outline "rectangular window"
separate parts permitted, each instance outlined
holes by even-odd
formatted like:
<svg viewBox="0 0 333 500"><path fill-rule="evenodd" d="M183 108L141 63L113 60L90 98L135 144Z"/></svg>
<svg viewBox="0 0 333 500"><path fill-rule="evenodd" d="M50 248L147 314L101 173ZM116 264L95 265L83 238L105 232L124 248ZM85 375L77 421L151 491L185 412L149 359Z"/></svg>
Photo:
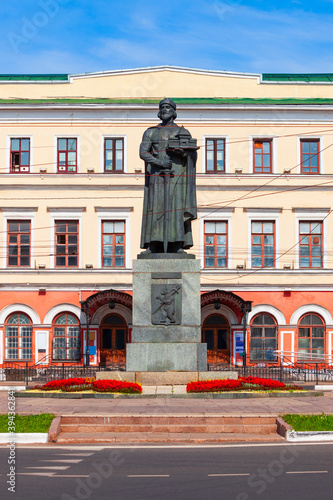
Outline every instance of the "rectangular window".
<svg viewBox="0 0 333 500"><path fill-rule="evenodd" d="M214 221L210 222L205 222L204 236L205 268L218 268L227 267L228 263L228 256L227 252L228 244L228 225L226 221Z"/></svg>
<svg viewBox="0 0 333 500"><path fill-rule="evenodd" d="M7 223L7 267L21 267L30 266L30 257L31 225L30 221L9 220Z"/></svg>
<svg viewBox="0 0 333 500"><path fill-rule="evenodd" d="M11 138L10 143L10 173L29 173L30 169L30 138Z"/></svg>
<svg viewBox="0 0 333 500"><path fill-rule="evenodd" d="M253 169L254 173L272 173L272 140L257 140L257 139L253 141L253 164L254 168Z"/></svg>
<svg viewBox="0 0 333 500"><path fill-rule="evenodd" d="M319 174L320 170L319 157L319 139L305 140L302 139L300 142L301 148L301 174Z"/></svg>
<svg viewBox="0 0 333 500"><path fill-rule="evenodd" d="M308 221L306 222L300 222L299 229L299 252L300 256L299 258L300 262L299 264L301 268L322 268L323 264L322 229L322 221Z"/></svg>
<svg viewBox="0 0 333 500"><path fill-rule="evenodd" d="M123 138L105 138L104 145L104 171L110 173L122 173L124 170L124 142Z"/></svg>
<svg viewBox="0 0 333 500"><path fill-rule="evenodd" d="M57 169L58 173L73 173L77 172L77 138L58 138L57 143Z"/></svg>
<svg viewBox="0 0 333 500"><path fill-rule="evenodd" d="M206 139L206 173L225 173L225 138L219 138L217 139Z"/></svg>
<svg viewBox="0 0 333 500"><path fill-rule="evenodd" d="M79 251L78 253L79 237L78 231L79 229L79 225L78 221L55 221L55 263L56 267L77 267L78 265Z"/></svg>
<svg viewBox="0 0 333 500"><path fill-rule="evenodd" d="M102 221L102 267L125 267L125 221Z"/></svg>
<svg viewBox="0 0 333 500"><path fill-rule="evenodd" d="M271 221L252 221L252 232L251 236L252 242L252 267L275 267L275 222Z"/></svg>

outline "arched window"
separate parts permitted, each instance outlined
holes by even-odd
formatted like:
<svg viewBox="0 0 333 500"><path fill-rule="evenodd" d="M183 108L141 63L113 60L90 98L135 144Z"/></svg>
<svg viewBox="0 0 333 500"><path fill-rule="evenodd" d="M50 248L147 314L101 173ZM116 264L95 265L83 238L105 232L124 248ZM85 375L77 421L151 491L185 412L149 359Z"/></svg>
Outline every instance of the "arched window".
<svg viewBox="0 0 333 500"><path fill-rule="evenodd" d="M73 314L67 313L62 313L56 317L53 323L53 343L52 356L53 360L80 360L80 327L78 319Z"/></svg>
<svg viewBox="0 0 333 500"><path fill-rule="evenodd" d="M5 356L7 360L32 360L32 323L29 317L22 313L15 313L8 317L5 328L5 334L6 338L5 347L6 347Z"/></svg>
<svg viewBox="0 0 333 500"><path fill-rule="evenodd" d="M268 314L262 313L255 316L252 320L250 330L250 361L264 361L277 362L277 354L274 352L277 348L277 327L276 320Z"/></svg>
<svg viewBox="0 0 333 500"><path fill-rule="evenodd" d="M324 347L325 325L321 317L315 314L310 313L303 316L300 320L298 326L298 352L299 358L305 359L314 358L324 358Z"/></svg>

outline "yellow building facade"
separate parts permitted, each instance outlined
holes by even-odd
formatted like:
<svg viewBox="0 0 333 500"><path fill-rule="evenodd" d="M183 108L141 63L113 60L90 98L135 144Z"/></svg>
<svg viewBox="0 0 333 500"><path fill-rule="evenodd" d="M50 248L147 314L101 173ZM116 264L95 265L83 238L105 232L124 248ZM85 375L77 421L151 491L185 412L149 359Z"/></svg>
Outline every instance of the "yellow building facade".
<svg viewBox="0 0 333 500"><path fill-rule="evenodd" d="M333 180L333 75L242 74L171 67L149 68L74 75L0 75L0 150L2 249L0 268L0 365L79 363L85 362L87 316L89 312L89 360L92 365L124 362L126 354L126 344L131 341L132 308L132 262L139 252L144 180L144 166L138 153L143 131L157 123L158 101L165 97L173 98L177 105L177 122L189 130L199 145L196 174L198 218L193 224L194 245L191 250L201 262L202 324L203 341L207 343L210 362L242 363L244 303L252 303L246 319L246 353L250 364L290 364L299 359L316 359L332 366L333 316L333 219L331 215Z"/></svg>

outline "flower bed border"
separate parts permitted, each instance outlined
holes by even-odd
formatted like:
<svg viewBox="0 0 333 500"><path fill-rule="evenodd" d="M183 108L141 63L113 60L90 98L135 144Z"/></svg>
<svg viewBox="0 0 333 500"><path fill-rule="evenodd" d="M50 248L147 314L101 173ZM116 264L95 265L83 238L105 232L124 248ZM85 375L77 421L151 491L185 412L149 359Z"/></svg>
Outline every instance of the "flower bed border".
<svg viewBox="0 0 333 500"><path fill-rule="evenodd" d="M324 392L312 391L304 391L297 392L264 392L260 393L250 392L230 392L208 393L167 394L132 394L110 393L61 393L39 392L41 393L23 392L15 393L15 396L19 398L48 398L71 399L115 399L119 398L132 399L142 398L146 399L163 398L174 398L197 399L240 399L263 398L298 397L311 397L324 396Z"/></svg>

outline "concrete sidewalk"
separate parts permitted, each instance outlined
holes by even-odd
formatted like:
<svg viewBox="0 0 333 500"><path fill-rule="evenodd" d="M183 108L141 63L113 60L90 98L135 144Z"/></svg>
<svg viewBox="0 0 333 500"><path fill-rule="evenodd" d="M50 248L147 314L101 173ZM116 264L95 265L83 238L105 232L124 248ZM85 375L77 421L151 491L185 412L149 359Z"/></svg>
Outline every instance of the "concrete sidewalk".
<svg viewBox="0 0 333 500"><path fill-rule="evenodd" d="M143 397L136 399L114 399L98 400L90 399L86 400L35 398L16 398L16 413L26 414L53 413L57 415L73 415L80 414L99 415L124 414L157 414L175 415L180 414L185 415L198 414L239 415L278 415L284 413L328 413L333 414L333 392L327 392L324 396L297 398L298 397L280 398L240 399L177 399L165 398L151 399ZM4 414L8 412L7 391L0 391L0 413Z"/></svg>

